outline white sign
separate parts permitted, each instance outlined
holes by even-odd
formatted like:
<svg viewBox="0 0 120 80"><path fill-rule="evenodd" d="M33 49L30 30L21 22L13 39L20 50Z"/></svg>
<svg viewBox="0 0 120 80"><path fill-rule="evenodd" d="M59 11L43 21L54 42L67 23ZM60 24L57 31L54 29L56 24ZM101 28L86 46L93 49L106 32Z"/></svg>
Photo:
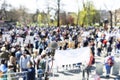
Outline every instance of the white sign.
<svg viewBox="0 0 120 80"><path fill-rule="evenodd" d="M34 44L34 37L32 36L26 36L25 43L28 44L29 43Z"/></svg>
<svg viewBox="0 0 120 80"><path fill-rule="evenodd" d="M85 37L89 36L90 33L89 32L85 32L80 36L84 36Z"/></svg>
<svg viewBox="0 0 120 80"><path fill-rule="evenodd" d="M11 40L11 36L8 34L3 34L2 37L2 41L10 41Z"/></svg>
<svg viewBox="0 0 120 80"><path fill-rule="evenodd" d="M18 36L16 44L20 44L22 47L23 43L23 38L19 37Z"/></svg>

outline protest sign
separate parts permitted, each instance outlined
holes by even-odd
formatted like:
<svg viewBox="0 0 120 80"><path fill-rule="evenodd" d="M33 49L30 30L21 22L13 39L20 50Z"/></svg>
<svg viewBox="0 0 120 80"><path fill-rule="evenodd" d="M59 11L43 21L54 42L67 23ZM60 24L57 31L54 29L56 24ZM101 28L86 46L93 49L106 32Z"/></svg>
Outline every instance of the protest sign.
<svg viewBox="0 0 120 80"><path fill-rule="evenodd" d="M23 38L19 37L18 36L16 44L18 44L22 46L23 44Z"/></svg>
<svg viewBox="0 0 120 80"><path fill-rule="evenodd" d="M10 41L11 37L9 34L3 34L2 37L2 41Z"/></svg>
<svg viewBox="0 0 120 80"><path fill-rule="evenodd" d="M83 32L83 33L84 34L80 35L84 37L89 36L90 33L88 32Z"/></svg>
<svg viewBox="0 0 120 80"><path fill-rule="evenodd" d="M31 43L29 44L34 44L34 37L32 36L26 36L25 42L23 43L27 44Z"/></svg>

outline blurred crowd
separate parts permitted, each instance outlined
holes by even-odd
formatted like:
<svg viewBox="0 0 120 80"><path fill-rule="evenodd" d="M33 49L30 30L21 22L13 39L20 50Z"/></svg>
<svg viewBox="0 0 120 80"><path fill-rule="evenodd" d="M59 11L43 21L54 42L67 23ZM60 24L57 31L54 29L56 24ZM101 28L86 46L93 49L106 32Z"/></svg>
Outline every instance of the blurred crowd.
<svg viewBox="0 0 120 80"><path fill-rule="evenodd" d="M49 49L50 44L52 41L56 41L58 44L58 49L61 50L74 49L84 47L83 44L87 41L91 49L93 55L96 56L105 57L109 55L109 53L114 54L119 54L120 46L120 42L119 38L120 30L117 26L117 28L112 28L109 30L104 27L105 28L97 27L99 28L92 27L88 27L86 28L74 26L58 27L33 27L29 26L31 27L17 27L7 30L6 28L5 30L3 29L0 30L0 63L1 61L0 68L1 75L2 73L13 72L29 71L28 80L35 80L35 77L36 69L42 69L44 72L46 65L45 67L46 50L48 47ZM29 43L24 43L26 38L26 36L33 36L34 38L34 43L28 42ZM18 37L23 38L23 43L16 43ZM9 39L5 39L3 42L3 38L2 40L4 34L6 34L10 35Z"/></svg>

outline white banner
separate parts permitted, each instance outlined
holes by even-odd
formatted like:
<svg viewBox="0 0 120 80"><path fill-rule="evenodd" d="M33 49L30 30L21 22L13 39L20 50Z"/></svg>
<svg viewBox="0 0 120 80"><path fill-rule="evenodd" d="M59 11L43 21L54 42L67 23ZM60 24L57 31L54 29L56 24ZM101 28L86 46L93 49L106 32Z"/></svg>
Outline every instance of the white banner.
<svg viewBox="0 0 120 80"><path fill-rule="evenodd" d="M73 64L80 63L88 64L89 60L90 52L90 48L89 47L85 47L85 48L74 49L68 50L56 50L54 58L55 58L54 65L54 66L58 66L61 67L63 65Z"/></svg>

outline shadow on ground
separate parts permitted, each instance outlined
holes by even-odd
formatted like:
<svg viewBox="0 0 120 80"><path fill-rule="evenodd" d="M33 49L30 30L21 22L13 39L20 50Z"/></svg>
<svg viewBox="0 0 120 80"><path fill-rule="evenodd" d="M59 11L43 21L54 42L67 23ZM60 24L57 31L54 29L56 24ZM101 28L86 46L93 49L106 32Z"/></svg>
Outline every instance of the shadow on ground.
<svg viewBox="0 0 120 80"><path fill-rule="evenodd" d="M116 80L120 80L120 75L113 75L109 77L109 78L105 76L100 76L101 79L111 79Z"/></svg>

